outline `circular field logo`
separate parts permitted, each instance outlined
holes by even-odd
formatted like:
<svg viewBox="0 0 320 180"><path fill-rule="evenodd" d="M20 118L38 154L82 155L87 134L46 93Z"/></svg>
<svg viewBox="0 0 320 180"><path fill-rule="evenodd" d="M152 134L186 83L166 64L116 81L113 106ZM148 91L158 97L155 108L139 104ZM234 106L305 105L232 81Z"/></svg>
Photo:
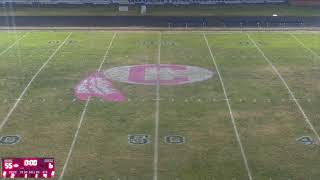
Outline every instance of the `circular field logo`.
<svg viewBox="0 0 320 180"><path fill-rule="evenodd" d="M81 81L75 88L75 94L78 100L85 101L89 99L89 97L101 97L103 100L108 101L121 102L126 100L126 99L122 92L113 87L112 81L115 81L132 84L151 85L179 85L202 81L206 80L212 77L214 74L213 72L206 69L194 66L183 65L169 64L144 64L142 65L136 65L115 67L101 72L96 72L90 75Z"/></svg>
<svg viewBox="0 0 320 180"><path fill-rule="evenodd" d="M132 84L155 85L158 83L161 85L178 85L192 83L194 82L207 80L213 76L213 72L203 68L193 66L170 64L159 64L161 65L153 64L145 64L143 65L121 66L105 70L104 73L107 78L111 80L116 81Z"/></svg>

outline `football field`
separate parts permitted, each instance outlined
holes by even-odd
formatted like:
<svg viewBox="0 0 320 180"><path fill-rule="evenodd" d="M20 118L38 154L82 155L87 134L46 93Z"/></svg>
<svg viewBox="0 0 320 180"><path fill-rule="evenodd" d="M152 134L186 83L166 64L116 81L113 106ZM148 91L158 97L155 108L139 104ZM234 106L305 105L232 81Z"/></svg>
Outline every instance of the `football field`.
<svg viewBox="0 0 320 180"><path fill-rule="evenodd" d="M119 31L1 31L0 36L0 157L55 157L55 180L318 180L320 175L320 33L296 31L280 32L213 32L145 31L141 32Z"/></svg>

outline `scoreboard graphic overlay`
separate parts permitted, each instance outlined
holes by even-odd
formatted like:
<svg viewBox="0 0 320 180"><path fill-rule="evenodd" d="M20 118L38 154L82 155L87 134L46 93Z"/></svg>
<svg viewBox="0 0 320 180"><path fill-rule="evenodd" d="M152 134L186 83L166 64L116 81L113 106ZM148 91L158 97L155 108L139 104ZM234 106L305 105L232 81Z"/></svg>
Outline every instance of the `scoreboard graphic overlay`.
<svg viewBox="0 0 320 180"><path fill-rule="evenodd" d="M2 169L1 174L3 178L53 178L55 173L54 162L54 158L2 158Z"/></svg>

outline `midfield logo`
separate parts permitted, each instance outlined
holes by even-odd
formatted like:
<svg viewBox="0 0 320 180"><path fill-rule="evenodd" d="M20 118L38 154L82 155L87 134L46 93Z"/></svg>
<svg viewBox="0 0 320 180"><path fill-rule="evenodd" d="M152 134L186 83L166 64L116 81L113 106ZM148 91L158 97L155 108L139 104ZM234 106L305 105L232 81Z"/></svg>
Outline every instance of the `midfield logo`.
<svg viewBox="0 0 320 180"><path fill-rule="evenodd" d="M187 84L206 80L212 77L214 74L213 72L203 68L199 67L185 65L167 64L145 64L141 65L136 65L115 67L104 71L95 72L84 79L75 87L75 95L79 101L86 101L90 97L99 97L105 101L121 102L126 100L126 97L118 90L113 86L112 82L115 81L131 84L148 85L156 86L158 84L160 85L171 86Z"/></svg>

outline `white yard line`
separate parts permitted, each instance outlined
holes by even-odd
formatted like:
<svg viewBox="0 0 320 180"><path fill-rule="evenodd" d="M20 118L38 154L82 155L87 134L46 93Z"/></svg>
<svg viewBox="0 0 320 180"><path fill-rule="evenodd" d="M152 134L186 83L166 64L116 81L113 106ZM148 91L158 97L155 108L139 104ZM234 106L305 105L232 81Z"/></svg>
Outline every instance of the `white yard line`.
<svg viewBox="0 0 320 180"><path fill-rule="evenodd" d="M59 177L59 180L62 180L66 169L71 156L74 148L74 146L76 142L79 132L80 129L83 121L84 119L85 114L89 103L91 99L91 97L89 97L85 104L84 108L81 114L80 120L76 131L71 145L65 162L62 170Z"/></svg>
<svg viewBox="0 0 320 180"><path fill-rule="evenodd" d="M56 54L61 48L69 38L70 37L72 33L69 33L69 34L65 39L56 49L47 60L47 61L43 63L43 64L39 69L33 76L27 85L23 90L19 97L17 99L12 107L7 114L3 120L0 125L0 131L1 133L2 129L9 119L11 115L14 111L18 105L20 101L23 97L24 95L27 91L32 83L38 75L42 70L42 69L46 67L46 66L50 61Z"/></svg>
<svg viewBox="0 0 320 180"><path fill-rule="evenodd" d="M320 141L320 137L318 133L311 122L300 104L296 98L293 92L290 88L285 80L278 70L273 64L271 61L265 54L262 50L257 44L251 37L247 32L247 35L248 39L252 42L257 49L264 58L268 64L272 67L272 69L277 75L282 82L284 86L285 86L289 93L292 99L295 103L303 116L305 121L308 125L309 127L315 135L319 143Z"/></svg>
<svg viewBox="0 0 320 180"><path fill-rule="evenodd" d="M310 53L318 58L319 58L319 56L316 52L309 48L301 41L293 34L291 33L289 33L301 46L310 52Z"/></svg>
<svg viewBox="0 0 320 180"><path fill-rule="evenodd" d="M110 42L105 54L102 61L99 66L98 71L101 71L103 65L109 53L110 49L117 34L116 32L115 32Z"/></svg>
<svg viewBox="0 0 320 180"><path fill-rule="evenodd" d="M156 107L155 116L155 124L154 143L154 154L153 169L154 173L153 176L153 180L157 180L158 178L158 162L159 154L158 150L159 138L158 140L159 134L159 120L160 98L160 73L159 75L160 67L159 67L161 60L161 50L162 36L161 32L160 32L158 44L158 48L157 69L157 74L156 93L156 98L155 109Z"/></svg>
<svg viewBox="0 0 320 180"><path fill-rule="evenodd" d="M212 61L213 62L219 78L224 94L227 105L229 110L230 116L232 123L235 135L239 145L241 153L244 163L247 173L249 180L252 180L252 174L248 164L248 161L242 143L238 130L235 120L232 110L230 102L225 87L222 77L222 76L219 70L218 66L214 57L208 41L205 33L203 31L203 36L205 40L206 44L210 54Z"/></svg>
<svg viewBox="0 0 320 180"><path fill-rule="evenodd" d="M69 149L69 151L66 159L62 170L59 177L59 180L62 180L67 167L73 151L75 143L76 143L78 136L80 130L87 110L87 108L91 99L91 97L89 97L85 104L85 105L81 114L81 116L78 125L77 129L74 135L73 140ZM117 34L118 33L114 33L114 34L110 42L109 43L108 47L98 68L98 71L101 71L103 65L109 53L110 49Z"/></svg>
<svg viewBox="0 0 320 180"><path fill-rule="evenodd" d="M29 33L30 32L26 33L22 36L20 38L16 39L16 41L4 50L1 52L0 51L0 56L4 54L12 48L24 38L29 34Z"/></svg>

